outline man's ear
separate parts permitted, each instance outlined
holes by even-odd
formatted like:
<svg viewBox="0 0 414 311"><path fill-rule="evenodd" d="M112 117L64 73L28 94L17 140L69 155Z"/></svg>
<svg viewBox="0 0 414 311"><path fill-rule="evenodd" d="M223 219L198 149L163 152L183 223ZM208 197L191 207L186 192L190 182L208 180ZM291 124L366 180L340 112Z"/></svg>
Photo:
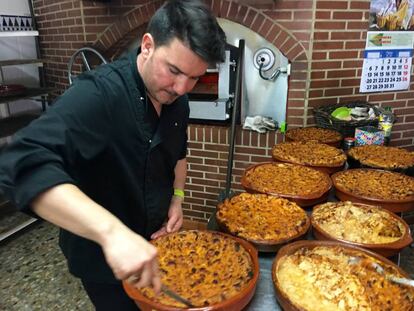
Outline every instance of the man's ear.
<svg viewBox="0 0 414 311"><path fill-rule="evenodd" d="M142 38L141 45L141 52L146 58L150 56L153 52L155 47L154 41L152 35L149 33L145 33Z"/></svg>

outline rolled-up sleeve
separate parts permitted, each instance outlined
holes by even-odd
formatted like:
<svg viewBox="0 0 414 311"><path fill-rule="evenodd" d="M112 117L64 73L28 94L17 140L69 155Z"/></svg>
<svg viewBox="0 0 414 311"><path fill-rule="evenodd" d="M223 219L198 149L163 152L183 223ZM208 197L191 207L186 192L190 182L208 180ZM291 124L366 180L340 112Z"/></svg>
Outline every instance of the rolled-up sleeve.
<svg viewBox="0 0 414 311"><path fill-rule="evenodd" d="M0 186L5 196L9 199L21 210L27 210L31 202L37 195L54 186L65 183L76 184L76 168L78 164L93 158L105 148L107 137L108 127L111 122L107 106L108 99L104 100L106 91L101 91L102 86L97 85L93 78L87 76L80 79L57 100L51 108L39 118L34 121L28 126L15 134L11 143L0 153Z"/></svg>

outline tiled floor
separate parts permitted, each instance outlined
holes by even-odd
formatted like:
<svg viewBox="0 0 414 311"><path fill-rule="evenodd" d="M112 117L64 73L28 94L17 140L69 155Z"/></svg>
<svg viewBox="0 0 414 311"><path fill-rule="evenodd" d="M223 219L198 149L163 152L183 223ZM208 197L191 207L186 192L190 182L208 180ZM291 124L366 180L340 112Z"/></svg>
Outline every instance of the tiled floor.
<svg viewBox="0 0 414 311"><path fill-rule="evenodd" d="M90 311L94 310L78 280L70 275L67 271L66 262L58 246L58 229L53 225L40 221L0 243L0 310L11 311L30 311L59 310L66 311L75 310Z"/></svg>
<svg viewBox="0 0 414 311"><path fill-rule="evenodd" d="M46 310L61 311L79 310L89 311L93 309L78 280L70 275L67 271L65 260L58 247L58 229L53 225L39 221L23 231L5 240L0 243L0 310L11 311L42 311ZM401 259L401 267L414 277L414 249L409 247L402 252Z"/></svg>

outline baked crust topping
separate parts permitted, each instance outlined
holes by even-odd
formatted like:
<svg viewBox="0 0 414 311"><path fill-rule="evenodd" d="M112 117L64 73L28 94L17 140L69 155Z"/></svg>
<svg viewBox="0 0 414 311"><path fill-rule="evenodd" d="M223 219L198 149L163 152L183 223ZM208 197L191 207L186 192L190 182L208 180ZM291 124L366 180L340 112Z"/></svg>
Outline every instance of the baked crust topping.
<svg viewBox="0 0 414 311"><path fill-rule="evenodd" d="M331 184L329 176L315 169L299 165L287 163L265 163L253 167L245 171L243 178L244 185L255 191L262 193L273 194L311 198L317 198L321 196L329 190L331 186Z"/></svg>
<svg viewBox="0 0 414 311"><path fill-rule="evenodd" d="M301 142L286 142L275 145L272 150L272 155L274 159L304 165L332 167L336 167L344 165L346 157L345 153L340 149L324 144L313 141L304 142L300 141Z"/></svg>
<svg viewBox="0 0 414 311"><path fill-rule="evenodd" d="M300 309L311 311L351 310L366 311L376 311L395 310L404 311L413 310L414 300L414 290L410 287L393 283L377 272L373 266L373 262L382 266L387 274L391 274L399 277L403 277L396 268L359 251L347 249L339 246L333 247L319 246L312 249L302 248L290 255L282 257L273 273L281 291Z"/></svg>
<svg viewBox="0 0 414 311"><path fill-rule="evenodd" d="M373 206L365 205L359 205L349 202L331 202L320 205L313 210L312 215L312 222L318 225L323 231L332 236L340 239L358 243L371 244L383 244L395 242L405 236L406 230L402 222L385 211Z"/></svg>
<svg viewBox="0 0 414 311"><path fill-rule="evenodd" d="M405 149L394 147L375 145L365 145L363 146L359 146L349 149L348 155L358 161L364 165L380 168L391 169L402 169L414 166L414 152L411 152Z"/></svg>
<svg viewBox="0 0 414 311"><path fill-rule="evenodd" d="M242 193L231 198L218 205L217 209L216 218L230 233L243 238L259 242L281 242L306 232L308 218L304 210L295 203L285 199L262 194L256 194Z"/></svg>
<svg viewBox="0 0 414 311"><path fill-rule="evenodd" d="M395 172L372 169L349 169L351 170L342 171L337 173L332 176L333 181L335 185L339 190L350 193L354 195L361 196L365 198L369 198L385 200L407 200L414 199L414 178L406 175Z"/></svg>
<svg viewBox="0 0 414 311"><path fill-rule="evenodd" d="M342 135L338 132L334 130L322 128L314 127L306 127L302 128L297 128L288 130L285 135L289 139L293 141L303 141L305 142L313 140L322 143L333 143L338 142L342 140Z"/></svg>
<svg viewBox="0 0 414 311"><path fill-rule="evenodd" d="M203 307L219 303L236 295L242 291L253 277L254 273L253 261L249 253L239 242L220 234L207 231L190 230L167 235L151 242L158 248L159 267L163 284L170 288L197 307ZM152 288L147 287L140 290L142 294L152 300L168 306L187 307L164 294L156 296Z"/></svg>

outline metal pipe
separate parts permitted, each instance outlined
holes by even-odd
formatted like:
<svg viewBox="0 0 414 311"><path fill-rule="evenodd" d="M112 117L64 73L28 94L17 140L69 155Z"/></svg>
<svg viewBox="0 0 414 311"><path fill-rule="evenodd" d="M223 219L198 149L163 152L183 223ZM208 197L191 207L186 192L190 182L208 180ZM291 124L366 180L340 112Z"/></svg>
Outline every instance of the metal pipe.
<svg viewBox="0 0 414 311"><path fill-rule="evenodd" d="M238 114L238 109L241 105L243 76L244 52L245 42L242 38L239 42L239 56L237 69L236 74L236 81L235 92L233 108L232 113L232 117L230 133L229 137L230 141L228 160L227 169L226 179L225 198L229 197L231 186L232 173L234 152L234 148L236 129L236 121Z"/></svg>

